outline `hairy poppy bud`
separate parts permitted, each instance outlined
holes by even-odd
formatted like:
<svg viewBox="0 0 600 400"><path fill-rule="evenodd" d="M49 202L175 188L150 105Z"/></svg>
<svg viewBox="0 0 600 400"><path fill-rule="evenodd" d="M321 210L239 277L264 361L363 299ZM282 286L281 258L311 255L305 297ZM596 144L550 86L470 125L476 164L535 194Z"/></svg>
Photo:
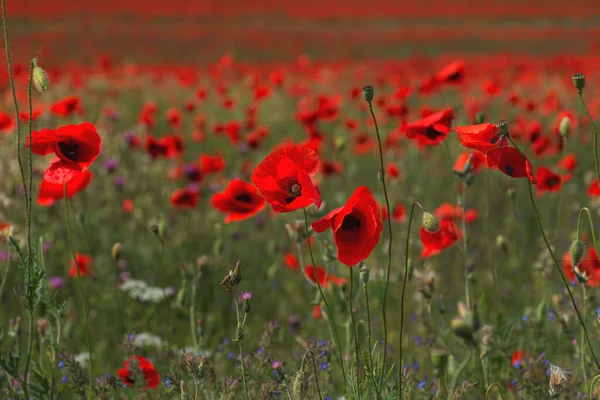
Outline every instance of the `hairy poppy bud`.
<svg viewBox="0 0 600 400"><path fill-rule="evenodd" d="M37 63L34 59L34 67L32 73L32 78L33 84L37 91L41 93L46 91L49 86L49 79L47 74L45 70L37 65Z"/></svg>
<svg viewBox="0 0 600 400"><path fill-rule="evenodd" d="M363 264L360 269L360 278L364 285L365 285L368 283L369 279L369 271L367 267Z"/></svg>
<svg viewBox="0 0 600 400"><path fill-rule="evenodd" d="M305 375L304 371L301 369L296 375L293 382L292 387L292 392L294 400L301 400L305 398L307 391L308 387L307 382L304 375Z"/></svg>
<svg viewBox="0 0 600 400"><path fill-rule="evenodd" d="M346 140L344 137L340 136L336 136L334 139L334 148L338 151L343 151L346 147Z"/></svg>
<svg viewBox="0 0 600 400"><path fill-rule="evenodd" d="M374 87L370 85L369 85L362 87L362 93L364 98L366 102L370 104L372 101L374 97Z"/></svg>
<svg viewBox="0 0 600 400"><path fill-rule="evenodd" d="M582 73L574 73L572 77L573 83L579 94L580 93L581 93L586 83L586 78L584 74Z"/></svg>
<svg viewBox="0 0 600 400"><path fill-rule="evenodd" d="M430 233L434 233L438 232L440 228L440 224L438 219L432 214L428 212L424 212L422 218L422 225L426 231Z"/></svg>
<svg viewBox="0 0 600 400"><path fill-rule="evenodd" d="M476 115L476 122L477 124L481 124L484 123L485 118L485 114L482 112L478 112Z"/></svg>
<svg viewBox="0 0 600 400"><path fill-rule="evenodd" d="M581 240L577 239L572 242L572 243L569 251L573 267L577 266L582 257L584 248L583 243Z"/></svg>
<svg viewBox="0 0 600 400"><path fill-rule="evenodd" d="M559 127L559 132L562 137L566 137L569 135L571 128L571 118L564 116L560 122Z"/></svg>
<svg viewBox="0 0 600 400"><path fill-rule="evenodd" d="M113 261L117 261L120 259L122 251L122 244L118 242L114 244L112 248L111 254Z"/></svg>

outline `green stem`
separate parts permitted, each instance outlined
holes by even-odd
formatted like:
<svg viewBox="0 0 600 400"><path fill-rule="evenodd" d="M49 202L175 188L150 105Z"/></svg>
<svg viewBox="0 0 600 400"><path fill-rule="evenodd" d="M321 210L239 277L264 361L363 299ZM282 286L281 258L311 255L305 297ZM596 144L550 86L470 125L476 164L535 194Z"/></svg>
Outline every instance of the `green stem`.
<svg viewBox="0 0 600 400"><path fill-rule="evenodd" d="M8 244L7 255L7 259L6 268L3 277L2 282L0 285L0 299L2 299L3 292L7 281L10 268L11 264L11 254L12 246L9 242Z"/></svg>
<svg viewBox="0 0 600 400"><path fill-rule="evenodd" d="M587 383L588 383L586 367L585 360L585 343L584 341L585 337L585 333L582 328L581 335L581 362L582 372L584 380L584 388L587 388ZM583 317L585 322L587 314L587 301L586 284L582 282L583 302Z"/></svg>
<svg viewBox="0 0 600 400"><path fill-rule="evenodd" d="M244 357L242 343L243 338L237 340L239 349L240 363L244 390L245 400L249 400L250 398L248 392L245 370ZM236 340L237 338L237 330L242 329L244 325L240 321L240 314L237 293L234 289L233 294L236 310Z"/></svg>
<svg viewBox="0 0 600 400"><path fill-rule="evenodd" d="M581 326L584 332L584 335L598 371L600 369L600 363L597 358L591 343L588 332L578 307L575 300L569 284L563 272L561 267L557 261L551 246L543 228L533 193L532 189L532 185L529 179L527 183L529 195L534 211L539 229L541 233L546 246L550 254L554 264L559 273L564 285L567 290L571 303L575 311ZM525 161L526 159L526 155L517 145L509 135L508 138L513 145L522 155Z"/></svg>
<svg viewBox="0 0 600 400"><path fill-rule="evenodd" d="M555 240L556 248L558 248L558 244L560 233L560 227L562 215L563 201L563 196L564 190L560 190L558 194L558 202L556 222L555 235ZM567 139L568 138L564 137L564 142L563 153L562 151L563 156L566 155L567 151Z"/></svg>
<svg viewBox="0 0 600 400"><path fill-rule="evenodd" d="M502 393L501 386L497 383L493 383L487 387L486 394L486 400L487 400L492 389L492 388L496 387L499 393L502 400L504 400L503 394Z"/></svg>
<svg viewBox="0 0 600 400"><path fill-rule="evenodd" d="M190 311L189 309L190 317L190 326L193 342L195 352L198 352L198 345L197 334L195 314L196 287L197 286L196 281L197 276L193 276L191 284L191 290ZM236 307L237 305L237 297L236 299Z"/></svg>
<svg viewBox="0 0 600 400"><path fill-rule="evenodd" d="M596 175L597 182L600 184L600 168L598 152L598 143L597 145L598 137L597 128L595 123L589 112L582 95L581 91L578 91L578 96L587 116L591 123L593 128L594 134L594 155Z"/></svg>
<svg viewBox="0 0 600 400"><path fill-rule="evenodd" d="M348 298L348 304L351 323L352 329L352 334L354 339L355 351L356 376L356 384L360 384L359 372L360 370L359 347L356 329L356 325L354 317L352 301L353 299L353 283L354 279L353 274L353 269L354 268L350 267L350 280Z"/></svg>
<svg viewBox="0 0 600 400"><path fill-rule="evenodd" d="M312 360L313 372L315 377L315 381L319 398L321 400L323 400L320 388L317 374L316 363L314 356L314 355L311 350L307 350L304 355L301 364L301 369L303 372L304 368L306 356L310 354Z"/></svg>
<svg viewBox="0 0 600 400"><path fill-rule="evenodd" d="M471 348L470 348L468 356L466 356L462 363L459 366L451 382L450 390L448 393L448 400L452 400L454 398L454 394L458 380L458 379L460 375L464 369L468 364L471 358L473 353L473 349Z"/></svg>
<svg viewBox="0 0 600 400"><path fill-rule="evenodd" d="M363 290L366 308L367 317L368 347L369 371L373 385L376 392L377 399L381 398L380 397L378 384L376 378L376 372L375 367L373 361L372 334L371 327L371 316L369 299L368 292L368 285L365 281L363 284Z"/></svg>
<svg viewBox="0 0 600 400"><path fill-rule="evenodd" d="M464 181L462 183L462 198L461 196L462 218L463 243L464 261L465 262L464 269L465 289L466 305L468 310L472 309L471 308L470 296L469 279L470 281L469 274L468 249L468 238L466 228L466 185Z"/></svg>
<svg viewBox="0 0 600 400"><path fill-rule="evenodd" d="M597 243L595 233L595 231L592 219L590 210L586 207L582 207L580 210L578 217L577 234L577 239L580 239L581 222L584 211L587 214L590 230L592 237L594 250L595 250L598 255Z"/></svg>
<svg viewBox="0 0 600 400"><path fill-rule="evenodd" d="M386 273L386 280L384 292L382 308L383 330L383 350L382 371L380 381L382 382L384 378L387 352L387 336L388 332L387 327L387 317L386 313L387 297L389 287L392 256L392 249L393 237L391 216L392 212L390 205L386 184L383 151L381 138L376 118L372 107L372 103L368 102L369 109L373 120L376 132L378 144L380 166L381 180L383 192L388 213L387 219L388 225L388 234L389 238L388 247L388 261Z"/></svg>
<svg viewBox="0 0 600 400"><path fill-rule="evenodd" d="M89 396L93 397L93 383L92 379L93 375L93 356L89 326L88 315L88 306L81 277L79 264L76 255L71 232L69 217L69 210L67 194L67 186L65 182L63 185L65 220L67 230L67 234L73 261L76 267L79 289L82 300L84 311L84 325L86 337L87 347L89 355L89 370L88 374L89 382Z"/></svg>
<svg viewBox="0 0 600 400"><path fill-rule="evenodd" d="M594 385L596 381L596 380L600 378L600 375L596 375L592 381L590 386L589 399L593 399L594 398L593 395Z"/></svg>
<svg viewBox="0 0 600 400"><path fill-rule="evenodd" d="M399 388L398 393L399 399L403 397L403 381L402 377L403 361L403 337L404 321L405 299L406 286L408 278L409 258L410 234L411 232L412 222L415 206L418 206L422 209L421 205L416 202L412 204L409 219L405 247L405 267L402 287L401 296L400 324L399 337L399 377L398 382Z"/></svg>
<svg viewBox="0 0 600 400"><path fill-rule="evenodd" d="M303 208L304 215L306 236L315 279L319 293L322 299L326 309L330 326L334 333L335 344L338 349L339 360L342 372L343 380L344 390L345 394L347 390L347 381L343 359L342 348L340 344L339 336L334 319L334 318L321 286L319 280L311 244L310 239L308 219L306 208Z"/></svg>

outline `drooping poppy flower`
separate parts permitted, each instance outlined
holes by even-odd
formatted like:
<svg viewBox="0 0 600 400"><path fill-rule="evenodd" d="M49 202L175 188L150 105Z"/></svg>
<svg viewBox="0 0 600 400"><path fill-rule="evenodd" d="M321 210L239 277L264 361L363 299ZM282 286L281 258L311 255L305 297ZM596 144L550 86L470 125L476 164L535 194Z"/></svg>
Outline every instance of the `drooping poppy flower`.
<svg viewBox="0 0 600 400"><path fill-rule="evenodd" d="M451 130L451 124L454 117L451 107L447 109L431 114L417 121L404 125L403 129L407 138L413 139L417 140L419 146L435 146L444 140Z"/></svg>
<svg viewBox="0 0 600 400"><path fill-rule="evenodd" d="M200 162L201 172L206 175L210 174L214 174L224 170L225 166L225 162L224 158L220 155L215 155L201 154L200 158Z"/></svg>
<svg viewBox="0 0 600 400"><path fill-rule="evenodd" d="M295 270L299 269L299 264L297 259L293 254L289 253L285 253L284 256L284 264L289 268L293 270Z"/></svg>
<svg viewBox="0 0 600 400"><path fill-rule="evenodd" d="M336 276L332 274L328 274L322 267L316 266L317 273L319 285L324 287L328 287L332 285L338 286L342 284L347 282L347 279ZM313 265L308 265L304 267L304 271L306 275L311 281L316 283Z"/></svg>
<svg viewBox="0 0 600 400"><path fill-rule="evenodd" d="M484 123L482 124L463 126L455 126L454 129L459 140L464 147L477 150L485 154L489 150L506 144L506 138L500 138L498 127L494 124Z"/></svg>
<svg viewBox="0 0 600 400"><path fill-rule="evenodd" d="M518 178L528 177L532 184L536 184L536 179L533 173L532 166L528 158L524 157L520 151L513 147L499 147L489 150L486 154L486 163L488 168L493 169L498 169L509 177Z"/></svg>
<svg viewBox="0 0 600 400"><path fill-rule="evenodd" d="M258 192L254 186L239 179L234 179L228 185L224 192L220 193L214 194L211 200L212 205L221 212L226 213L225 223L229 223L235 221L240 221L251 217L260 211L265 208L265 200Z"/></svg>
<svg viewBox="0 0 600 400"><path fill-rule="evenodd" d="M587 190L588 196L593 197L599 197L600 195L600 187L597 179L594 179L589 185Z"/></svg>
<svg viewBox="0 0 600 400"><path fill-rule="evenodd" d="M536 171L536 179L537 181L536 186L538 190L538 194L541 194L541 192L555 192L560 190L562 186L562 178L560 175L556 174L546 167L539 167Z"/></svg>
<svg viewBox="0 0 600 400"><path fill-rule="evenodd" d="M6 134L11 132L15 126L15 122L13 118L7 113L3 112L0 112L0 133L5 134Z"/></svg>
<svg viewBox="0 0 600 400"><path fill-rule="evenodd" d="M45 129L32 132L32 140L30 145L28 137L27 146L31 145L32 152L39 155L44 155L54 153L58 158L45 170L44 179L52 183L62 184L69 181L80 172L87 170L88 168L99 155L101 151L102 140L96 131L95 127L91 124L86 122L78 125L69 125L61 127L55 130L51 129Z"/></svg>
<svg viewBox="0 0 600 400"><path fill-rule="evenodd" d="M82 115L83 111L81 104L81 100L75 96L70 96L60 100L53 104L50 109L53 114L64 117L67 117L71 115L76 112Z"/></svg>
<svg viewBox="0 0 600 400"><path fill-rule="evenodd" d="M136 384L132 364L133 362L137 362L137 367L141 372L145 381L144 387L147 389L151 389L157 387L159 383L159 375L150 361L143 357L135 355L135 360L131 359L130 361L124 361L122 368L118 370L118 375L126 386L130 386Z"/></svg>
<svg viewBox="0 0 600 400"><path fill-rule="evenodd" d="M334 241L338 250L338 260L350 267L357 264L368 257L379 241L380 235L383 228L379 207L370 189L364 186L359 186L354 192L344 206L332 211L324 217L316 221L312 225L313 229L319 233L331 228L334 235Z"/></svg>
<svg viewBox="0 0 600 400"><path fill-rule="evenodd" d="M170 200L171 206L175 208L192 208L196 207L199 198L199 194L197 190L192 190L188 188L175 190L172 194Z"/></svg>
<svg viewBox="0 0 600 400"><path fill-rule="evenodd" d="M71 259L70 269L69 270L69 275L72 277L77 277L78 275L77 271L79 267L79 276L85 276L91 273L91 268L92 258L91 256L79 253L75 253L75 260Z"/></svg>
<svg viewBox="0 0 600 400"><path fill-rule="evenodd" d="M437 83L445 83L458 84L462 83L465 77L465 63L461 60L457 60L447 65L440 71L436 74L434 78Z"/></svg>
<svg viewBox="0 0 600 400"><path fill-rule="evenodd" d="M275 150L264 159L254 170L252 176L252 181L272 207L275 212L290 212L315 203L318 209L321 204L321 198L311 178L318 172L320 164L317 153L308 148L294 145L290 145Z"/></svg>
<svg viewBox="0 0 600 400"><path fill-rule="evenodd" d="M480 170L485 164L485 155L479 152L462 152L457 158L454 165L453 170L457 172L463 172L469 159L471 163L471 172L476 172Z"/></svg>
<svg viewBox="0 0 600 400"><path fill-rule="evenodd" d="M427 258L438 254L450 247L462 237L462 232L458 229L453 221L449 219L439 221L440 223L439 230L434 233L429 232L422 226L420 230L420 237L423 248L421 252L423 258Z"/></svg>
<svg viewBox="0 0 600 400"><path fill-rule="evenodd" d="M37 199L37 203L42 206L51 206L58 200L64 198L64 184L58 184L42 180L38 193ZM93 178L93 174L88 171L83 171L76 174L73 178L66 182L66 188L67 198L71 198L76 194L87 187L91 182Z"/></svg>

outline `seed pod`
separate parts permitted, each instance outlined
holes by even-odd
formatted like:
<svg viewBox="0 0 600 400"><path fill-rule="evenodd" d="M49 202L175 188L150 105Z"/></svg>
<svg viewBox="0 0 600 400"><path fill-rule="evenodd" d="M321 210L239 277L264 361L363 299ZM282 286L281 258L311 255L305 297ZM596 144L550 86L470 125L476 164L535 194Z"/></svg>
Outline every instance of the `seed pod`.
<svg viewBox="0 0 600 400"><path fill-rule="evenodd" d="M581 93L586 83L586 76L582 73L574 73L572 77L573 83L579 94L580 93Z"/></svg>
<svg viewBox="0 0 600 400"><path fill-rule="evenodd" d="M559 132L562 137L566 137L569 135L571 128L571 119L566 116L561 119L559 126Z"/></svg>
<svg viewBox="0 0 600 400"><path fill-rule="evenodd" d="M362 91L363 97L367 103L371 103L374 97L374 87L370 85L369 85L362 87Z"/></svg>

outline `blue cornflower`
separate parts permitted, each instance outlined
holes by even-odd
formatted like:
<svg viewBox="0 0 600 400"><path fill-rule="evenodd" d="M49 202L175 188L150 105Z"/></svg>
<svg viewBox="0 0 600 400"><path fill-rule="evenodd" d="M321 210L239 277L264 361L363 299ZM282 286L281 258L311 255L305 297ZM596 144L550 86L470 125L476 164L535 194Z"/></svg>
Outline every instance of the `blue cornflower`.
<svg viewBox="0 0 600 400"><path fill-rule="evenodd" d="M327 370L329 367L329 363L327 362L322 362L321 365L321 370Z"/></svg>
<svg viewBox="0 0 600 400"><path fill-rule="evenodd" d="M59 360L58 366L61 371L63 369L65 364L64 363L62 360L60 362Z"/></svg>
<svg viewBox="0 0 600 400"><path fill-rule="evenodd" d="M425 389L427 384L426 381L422 380L419 383L418 389L420 390L424 390Z"/></svg>
<svg viewBox="0 0 600 400"><path fill-rule="evenodd" d="M167 378L163 380L164 386L165 388L169 388L171 383L169 379Z"/></svg>
<svg viewBox="0 0 600 400"><path fill-rule="evenodd" d="M67 377L66 375L62 377L61 382L64 384L68 383L67 382Z"/></svg>
<svg viewBox="0 0 600 400"><path fill-rule="evenodd" d="M228 359L232 359L233 357L233 353L231 352L229 352L228 357Z"/></svg>
<svg viewBox="0 0 600 400"><path fill-rule="evenodd" d="M412 367L414 371L418 371L420 367L420 363L418 361L414 361L412 365Z"/></svg>

